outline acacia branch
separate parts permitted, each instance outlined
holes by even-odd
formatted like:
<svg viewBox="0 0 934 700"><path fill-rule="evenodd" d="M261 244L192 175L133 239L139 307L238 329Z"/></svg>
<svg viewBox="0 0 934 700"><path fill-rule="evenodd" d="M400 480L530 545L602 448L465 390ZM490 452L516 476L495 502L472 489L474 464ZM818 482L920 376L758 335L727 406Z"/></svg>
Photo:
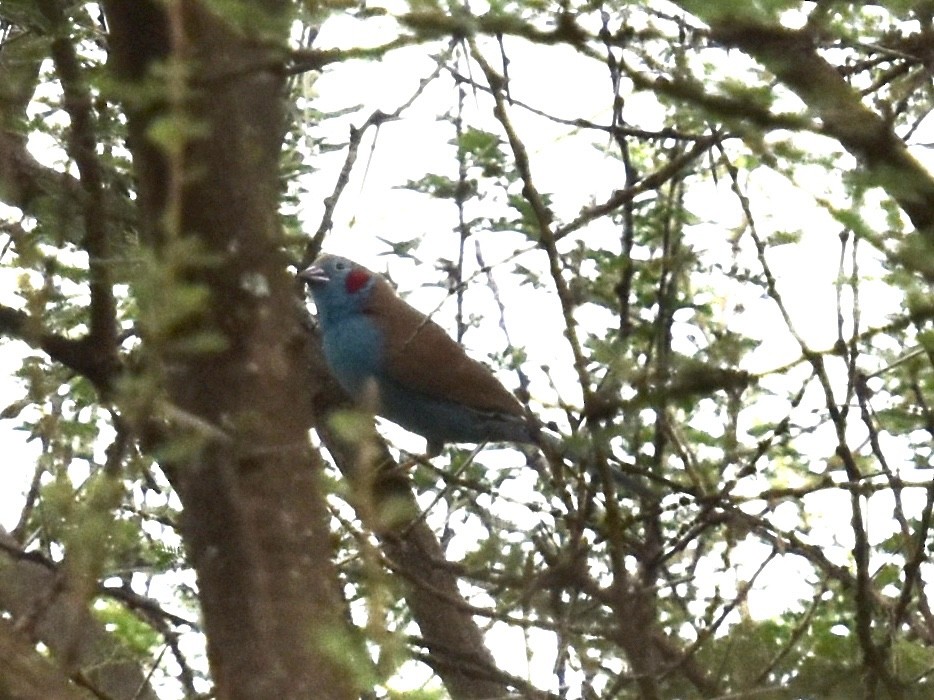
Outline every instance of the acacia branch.
<svg viewBox="0 0 934 700"><path fill-rule="evenodd" d="M405 13L398 18L401 24L411 29L418 35L424 37L441 37L470 38L480 35L497 36L517 36L536 44L545 45L567 44L579 48L594 38L576 23L572 14L563 11L555 15L554 29L542 30L518 17L503 13L490 12L483 15L472 15L467 12L446 13L431 11Z"/></svg>
<svg viewBox="0 0 934 700"><path fill-rule="evenodd" d="M873 178L902 208L928 245L934 244L934 178L909 152L904 141L895 134L891 123L865 105L858 91L849 85L837 69L819 54L816 40L808 30L795 30L764 23L735 9L739 5L733 5L726 11L717 3L682 0L677 3L709 24L711 39L729 48L737 48L757 60L798 96L821 121L822 132L837 141L856 158Z"/></svg>
<svg viewBox="0 0 934 700"><path fill-rule="evenodd" d="M583 397L585 412L593 409L595 397L574 315L575 303L569 286L563 275L562 259L557 247L553 215L544 197L535 184L528 152L510 119L505 78L497 72L481 53L475 41L468 39L472 57L479 65L490 87L494 101L493 114L505 132L523 188L521 193L532 209L535 220L538 246L547 254L550 273L561 307L565 328L564 334L570 346L574 360L574 367ZM649 637L655 620L651 618L654 594L640 583L632 584L625 564L626 548L623 538L622 516L614 478L611 473L603 440L593 439L592 467L600 476L605 494L611 562L610 566L614 579L614 600L611 604L620 620L627 619L627 630L621 637L624 648L637 676L637 684L646 700L659 697ZM599 430L594 425L594 434L597 439Z"/></svg>
<svg viewBox="0 0 934 700"><path fill-rule="evenodd" d="M104 197L104 177L96 152L97 141L96 126L91 94L71 38L66 33L66 20L61 4L53 0L42 0L39 5L42 12L49 19L58 35L51 43L51 54L63 91L63 106L70 119L69 140L69 151L78 169L83 197L82 208L85 234L82 242L89 259L90 320L88 341L94 344L102 362L116 365L117 334L116 304L114 299L109 265L110 249L107 214Z"/></svg>
<svg viewBox="0 0 934 700"><path fill-rule="evenodd" d="M853 589L857 638L866 664L872 675L867 681L870 686L880 681L891 687L894 681L888 669L888 648L876 643L873 637L874 610L878 596L869 573L870 545L862 511L862 491L859 487L864 480L856 458L847 441L847 408L838 406L822 355L811 350L795 327L782 297L778 291L773 273L766 256L766 246L758 231L748 200L740 184L736 167L721 150L733 188L746 218L748 230L756 249L760 267L766 280L766 291L780 312L788 330L800 347L823 391L826 411L834 428L837 441L836 454L842 462L851 486L850 495L851 508L850 521L854 536L853 556L856 570Z"/></svg>
<svg viewBox="0 0 934 700"><path fill-rule="evenodd" d="M107 391L111 388L119 370L117 365L102 357L96 343L87 336L81 338L73 339L44 330L40 321L22 311L5 306L0 306L0 333L22 341L34 349L42 350L53 360L76 372L90 381L101 391Z"/></svg>
<svg viewBox="0 0 934 700"><path fill-rule="evenodd" d="M508 114L507 101L503 91L505 84L504 79L483 56L475 42L470 42L472 56L480 66L490 87L495 103L493 114L504 130L515 160L517 170L523 184L522 194L532 208L538 229L538 246L547 253L550 273L560 301L566 327L566 333L574 359L574 366L586 406L591 394L590 382L580 341L575 331L576 323L573 318L574 305L569 288L562 275L561 258L556 248L556 239L553 227L554 216L534 182L527 149L514 128Z"/></svg>
<svg viewBox="0 0 934 700"><path fill-rule="evenodd" d="M554 235L557 241L599 218L612 213L632 201L638 195L648 191L656 190L674 177L682 173L687 167L710 149L714 145L720 143L720 134L712 134L697 139L690 149L680 154L660 169L644 177L633 185L620 190L615 190L606 201L586 208L572 221L556 229Z"/></svg>

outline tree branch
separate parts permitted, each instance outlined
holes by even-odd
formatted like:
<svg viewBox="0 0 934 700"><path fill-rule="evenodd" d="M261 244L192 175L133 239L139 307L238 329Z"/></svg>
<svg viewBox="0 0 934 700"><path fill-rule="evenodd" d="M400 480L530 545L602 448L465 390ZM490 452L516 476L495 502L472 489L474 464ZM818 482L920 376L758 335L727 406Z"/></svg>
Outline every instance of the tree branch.
<svg viewBox="0 0 934 700"><path fill-rule="evenodd" d="M739 5L730 5L727 12L716 3L681 0L678 4L710 25L712 39L728 47L740 49L760 62L799 97L821 120L823 133L835 139L858 160L872 177L901 207L929 246L934 245L934 177L909 153L905 144L894 132L891 124L864 104L858 91L852 88L835 68L818 53L814 37L806 30L794 30L777 25L769 25L735 10Z"/></svg>
<svg viewBox="0 0 934 700"><path fill-rule="evenodd" d="M155 700L156 696L138 664L132 661L115 636L105 631L103 626L93 619L77 618L64 596L60 595L61 571L58 567L35 552L24 552L19 543L0 528L0 608L11 613L18 630L29 626L36 638L29 641L42 640L60 662L70 646L75 648L74 666L86 683L108 698ZM57 697L38 693L34 695L15 695L15 697ZM10 676L0 667L0 679L6 681ZM0 656L7 658L5 651Z"/></svg>
<svg viewBox="0 0 934 700"><path fill-rule="evenodd" d="M105 207L103 174L96 152L97 141L95 117L89 88L70 37L66 33L68 27L62 6L57 0L41 0L39 6L50 22L56 35L51 44L51 54L64 94L64 108L70 119L69 150L79 172L81 189L84 195L82 203L84 227L83 245L88 255L89 268L90 313L88 342L94 344L101 364L117 365L117 329L116 308L110 272L111 256L107 214Z"/></svg>
<svg viewBox="0 0 934 700"><path fill-rule="evenodd" d="M104 393L110 390L119 370L119 366L101 355L96 342L88 336L76 339L70 339L58 334L48 332L43 329L41 322L22 311L5 306L0 306L0 333L22 341L34 349L42 350L53 360L85 377Z"/></svg>

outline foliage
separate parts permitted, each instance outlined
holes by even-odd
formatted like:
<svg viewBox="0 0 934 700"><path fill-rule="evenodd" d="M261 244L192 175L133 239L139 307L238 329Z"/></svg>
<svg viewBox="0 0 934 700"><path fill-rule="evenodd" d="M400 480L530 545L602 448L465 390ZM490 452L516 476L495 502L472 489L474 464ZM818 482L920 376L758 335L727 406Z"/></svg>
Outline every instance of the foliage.
<svg viewBox="0 0 934 700"><path fill-rule="evenodd" d="M128 85L111 70L113 6L74 2L2 2L0 24L0 328L10 378L2 418L11 455L4 489L26 498L5 508L4 571L36 563L62 583L24 608L0 585L0 606L31 643L44 642L71 687L104 684L76 667L68 645L42 626L60 595L84 615L90 609L113 659L130 660L142 698L227 693L203 649L232 644L212 635L205 568L212 564L192 554L194 521L185 479L243 434L253 452L222 473L247 491L263 452L265 383L244 373L195 384L177 379L179 366L209 367L245 346L276 368L282 343L267 343L262 311L254 337L228 332L252 311L233 304L216 306L219 288L264 298L267 279L248 266L254 260L306 265L322 246L386 269L403 292L499 374L560 439L547 467L513 450L449 448L443 457L374 474L365 470L389 454L323 379L295 395L316 395L315 448L326 448L329 532L349 629L306 631L377 697L480 697L487 694L570 698L835 697L923 698L931 695L934 636L929 600L934 445L934 178L925 169L932 97L929 59L934 16L927 2L492 3L484 11L417 1L399 8L285 2L270 16L248 2L192 3L221 27L213 37L269 53L226 74L199 75L196 57L182 61L182 45L141 84ZM205 174L181 168L218 126L196 114L198 90L265 72L289 77L276 182L245 178L232 190L246 200L274 188L281 221L251 239L187 228L185 190ZM168 162L163 216L147 219L147 170L131 125L159 111L143 134ZM210 399L223 387L243 393L249 409L233 416ZM158 3L155 11L185 25L179 2ZM234 508L231 541L248 518ZM229 163L252 163L246 146ZM393 445L409 439L381 426ZM271 589L292 571L273 571Z"/></svg>

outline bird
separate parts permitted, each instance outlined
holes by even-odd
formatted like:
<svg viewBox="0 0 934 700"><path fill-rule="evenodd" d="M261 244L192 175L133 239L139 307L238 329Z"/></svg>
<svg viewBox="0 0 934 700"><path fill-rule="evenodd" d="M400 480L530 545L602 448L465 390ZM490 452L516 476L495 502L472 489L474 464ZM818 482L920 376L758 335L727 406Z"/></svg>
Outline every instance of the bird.
<svg viewBox="0 0 934 700"><path fill-rule="evenodd" d="M435 322L401 298L385 277L344 257L325 253L297 275L307 286L316 307L325 359L334 377L356 403L426 439L426 455L436 457L447 443L505 442L540 445L538 428L523 406L486 365L474 359Z"/></svg>

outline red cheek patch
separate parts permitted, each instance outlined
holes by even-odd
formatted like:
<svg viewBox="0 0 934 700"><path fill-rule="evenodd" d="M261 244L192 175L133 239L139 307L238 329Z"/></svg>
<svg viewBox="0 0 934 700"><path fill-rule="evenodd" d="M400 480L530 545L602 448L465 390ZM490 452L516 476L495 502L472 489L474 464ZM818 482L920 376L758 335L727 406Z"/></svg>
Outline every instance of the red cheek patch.
<svg viewBox="0 0 934 700"><path fill-rule="evenodd" d="M370 275L365 271L356 267L349 273L345 279L345 288L348 293L353 294L360 290L369 281Z"/></svg>

